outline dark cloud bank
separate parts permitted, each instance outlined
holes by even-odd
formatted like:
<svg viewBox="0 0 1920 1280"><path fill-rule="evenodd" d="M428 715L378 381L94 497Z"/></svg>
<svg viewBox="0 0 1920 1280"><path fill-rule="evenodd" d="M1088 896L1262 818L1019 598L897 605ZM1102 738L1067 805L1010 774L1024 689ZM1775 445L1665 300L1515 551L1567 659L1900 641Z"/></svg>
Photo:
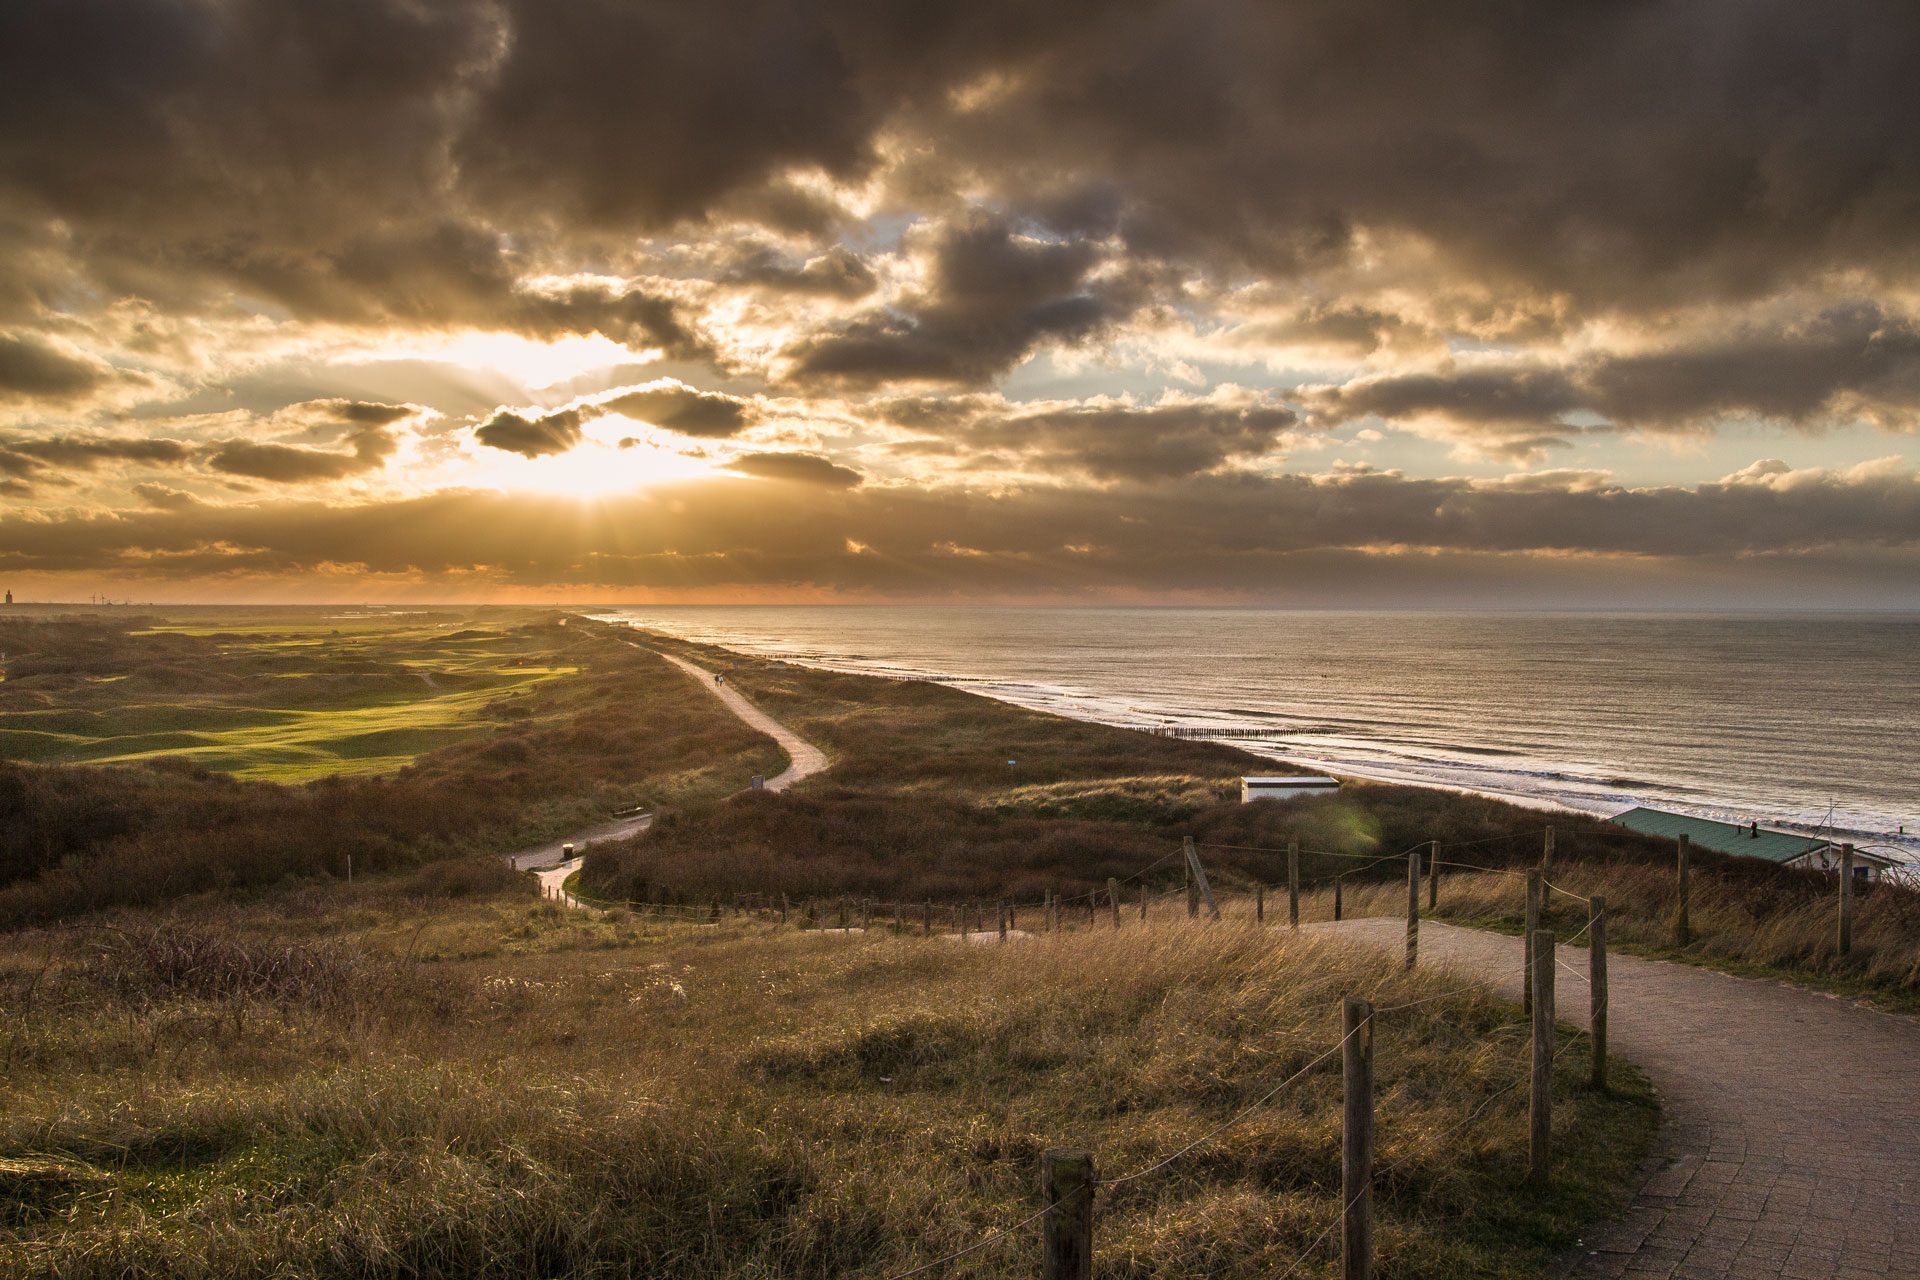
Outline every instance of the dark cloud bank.
<svg viewBox="0 0 1920 1280"><path fill-rule="evenodd" d="M1522 8L1489 0L1141 0L892 4L758 0L698 6L611 0L14 0L0 8L0 403L27 410L0 438L0 495L24 502L123 469L139 512L49 510L4 524L0 568L161 574L296 573L324 563L424 574L486 566L503 580L697 588L760 583L857 591L1259 591L1304 556L1527 556L1536 576L1567 555L1629 561L1856 557L1863 599L1916 541L1910 470L1629 489L1572 476L1498 486L1381 475L1326 481L1235 472L1286 452L1296 434L1377 419L1530 461L1593 432L1683 433L1754 418L1809 433L1861 421L1911 440L1919 409L1920 7L1886 0L1823 7L1783 0L1677 0ZM403 415L339 413L332 435L185 441L115 420L60 418L145 384L177 339L115 307L131 303L170 322L236 316L371 332L493 328L540 339L600 334L732 390L662 384L466 420L478 445L535 459L577 447L593 420L616 413L695 440L729 441L763 422L750 386L853 401L852 416L907 432L894 453L951 460L917 487L877 482L855 457L754 447L729 464L737 476L668 503L639 497L594 520L555 521L533 500L448 493L399 504L209 506L145 473L188 469L293 489L385 472L401 444ZM1201 301L1253 284L1266 293L1246 339L1418 357L1347 372L1283 400L1017 405L988 393L1036 353L1100 354L1116 340L1210 322ZM804 314L763 369L742 369L714 300ZM660 246L698 246L702 272L664 271ZM833 186L865 187L877 224L861 227Z"/></svg>

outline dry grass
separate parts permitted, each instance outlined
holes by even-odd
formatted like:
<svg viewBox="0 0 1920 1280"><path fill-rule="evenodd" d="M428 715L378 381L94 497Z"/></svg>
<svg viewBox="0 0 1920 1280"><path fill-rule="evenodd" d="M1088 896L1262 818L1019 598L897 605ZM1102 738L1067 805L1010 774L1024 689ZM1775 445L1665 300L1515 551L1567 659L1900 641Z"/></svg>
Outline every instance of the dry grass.
<svg viewBox="0 0 1920 1280"><path fill-rule="evenodd" d="M1671 864L1558 861L1549 879L1564 892L1549 892L1544 924L1567 938L1586 926L1587 908L1579 899L1601 894L1608 901L1609 943L1659 956L1745 973L1777 976L1873 998L1892 1007L1920 1009L1920 892L1893 883L1856 889L1852 952L1843 958L1837 944L1837 884L1831 876L1749 866L1723 861L1693 868L1690 878L1690 943L1680 947L1673 936L1677 878ZM1523 929L1525 886L1520 874L1449 873L1444 877L1438 915L1459 921L1515 933ZM1344 898L1347 915L1398 914L1405 912L1405 882L1350 885ZM1316 919L1331 915L1331 894L1317 891L1304 908Z"/></svg>
<svg viewBox="0 0 1920 1280"><path fill-rule="evenodd" d="M1342 995L1424 1004L1382 1015L1377 1045L1382 1274L1435 1277L1532 1275L1606 1203L1645 1150L1653 1117L1643 1093L1601 1098L1582 1089L1580 1041L1566 1052L1558 1150L1571 1154L1551 1195L1523 1191L1525 1036L1514 1009L1434 973L1403 974L1373 953L1236 925L1091 928L1005 946L778 931L746 918L702 929L490 895L427 906L388 886L326 896L304 890L251 907L189 902L166 928L123 920L121 938L73 928L8 934L0 962L0 1177L21 1188L0 1236L0 1276L890 1276L1033 1212L1038 1154L1049 1145L1087 1145L1107 1177L1150 1163L1221 1123L1335 1042ZM1102 1194L1097 1229L1103 1275L1130 1277L1273 1275L1333 1221L1339 1174L1337 1057L1168 1169ZM969 1255L945 1275L1027 1274L1037 1253L1031 1229ZM1331 1274L1326 1244L1299 1275ZM312 998L319 973L338 998Z"/></svg>

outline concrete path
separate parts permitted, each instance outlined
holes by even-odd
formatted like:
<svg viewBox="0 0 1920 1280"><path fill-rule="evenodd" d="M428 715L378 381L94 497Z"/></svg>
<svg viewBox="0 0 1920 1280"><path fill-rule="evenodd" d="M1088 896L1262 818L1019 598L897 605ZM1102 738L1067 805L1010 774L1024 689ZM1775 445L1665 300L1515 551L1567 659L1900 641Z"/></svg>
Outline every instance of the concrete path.
<svg viewBox="0 0 1920 1280"><path fill-rule="evenodd" d="M731 687L716 682L713 673L673 654L662 654L668 661L681 668L717 697L745 723L774 739L788 755L790 763L785 771L765 781L765 790L783 791L803 779L826 769L829 761L823 752L768 715Z"/></svg>
<svg viewBox="0 0 1920 1280"><path fill-rule="evenodd" d="M1622 1219L1596 1232L1556 1275L1567 1277L1725 1278L1729 1280L1920 1280L1920 1023L1793 986L1614 953L1609 957L1609 1048L1647 1072L1668 1111L1656 1162ZM1420 940L1421 962L1447 964L1519 998L1522 940L1424 920ZM1559 947L1556 1012L1564 1023L1587 1025L1586 952L1582 947ZM1404 946L1404 920L1372 918L1315 926L1398 951Z"/></svg>

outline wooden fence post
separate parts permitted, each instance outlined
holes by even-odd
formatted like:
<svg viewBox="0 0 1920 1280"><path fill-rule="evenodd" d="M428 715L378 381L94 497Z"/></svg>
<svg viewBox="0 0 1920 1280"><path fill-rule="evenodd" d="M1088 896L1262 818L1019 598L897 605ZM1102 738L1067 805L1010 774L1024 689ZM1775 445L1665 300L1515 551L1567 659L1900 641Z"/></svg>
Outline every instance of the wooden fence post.
<svg viewBox="0 0 1920 1280"><path fill-rule="evenodd" d="M892 932L896 937L903 932L903 909L899 904L895 904L893 911L893 919Z"/></svg>
<svg viewBox="0 0 1920 1280"><path fill-rule="evenodd" d="M1410 970L1417 964L1421 878L1421 854L1417 849L1408 855L1408 891L1405 964Z"/></svg>
<svg viewBox="0 0 1920 1280"><path fill-rule="evenodd" d="M1255 892L1256 923L1264 924L1264 885L1256 883Z"/></svg>
<svg viewBox="0 0 1920 1280"><path fill-rule="evenodd" d="M963 942L969 940L971 931L971 914L969 909L964 905L957 909L959 924L959 934Z"/></svg>
<svg viewBox="0 0 1920 1280"><path fill-rule="evenodd" d="M1431 841L1429 845L1429 855L1427 871L1428 879L1428 907L1430 913L1437 910L1439 898L1440 868L1441 864L1438 855L1440 846L1438 841Z"/></svg>
<svg viewBox="0 0 1920 1280"><path fill-rule="evenodd" d="M788 922L789 910L789 901L788 896L784 892L781 896L779 921L783 926Z"/></svg>
<svg viewBox="0 0 1920 1280"><path fill-rule="evenodd" d="M1539 869L1531 869L1526 874L1526 904L1523 937L1523 1012L1531 1012L1534 1006L1534 936L1539 927L1539 916L1544 879Z"/></svg>
<svg viewBox="0 0 1920 1280"><path fill-rule="evenodd" d="M1043 1280L1090 1280L1092 1273L1092 1234L1094 1171L1091 1153L1081 1150L1051 1149L1043 1155L1042 1195L1049 1207L1043 1219Z"/></svg>
<svg viewBox="0 0 1920 1280"><path fill-rule="evenodd" d="M1148 915L1149 891L1143 882L1140 892L1139 912L1141 921L1146 922Z"/></svg>
<svg viewBox="0 0 1920 1280"><path fill-rule="evenodd" d="M1334 880L1333 920L1338 923L1343 917L1343 877L1337 874Z"/></svg>
<svg viewBox="0 0 1920 1280"><path fill-rule="evenodd" d="M1298 838L1294 838L1289 841L1287 856L1289 907L1289 926L1297 930L1299 923L1300 869L1299 863L1300 847Z"/></svg>
<svg viewBox="0 0 1920 1280"><path fill-rule="evenodd" d="M862 931L870 933L873 909L873 900L869 898L862 898Z"/></svg>
<svg viewBox="0 0 1920 1280"><path fill-rule="evenodd" d="M1607 1087L1607 971L1606 906L1605 897L1596 895L1589 899L1589 982L1590 992L1591 1084L1594 1089L1604 1091Z"/></svg>
<svg viewBox="0 0 1920 1280"><path fill-rule="evenodd" d="M1217 921L1221 918L1221 913L1192 838L1187 836L1182 843L1190 871L1189 894L1190 915L1197 915L1199 898L1204 896L1210 919Z"/></svg>
<svg viewBox="0 0 1920 1280"><path fill-rule="evenodd" d="M1850 954L1852 941L1853 891L1855 848L1851 843L1841 845L1841 860L1838 913L1838 952L1843 957Z"/></svg>
<svg viewBox="0 0 1920 1280"><path fill-rule="evenodd" d="M1121 929L1121 904L1117 879L1109 877L1107 883L1113 925L1116 930Z"/></svg>
<svg viewBox="0 0 1920 1280"><path fill-rule="evenodd" d="M923 937L931 937L932 919L933 913L931 899L923 901Z"/></svg>
<svg viewBox="0 0 1920 1280"><path fill-rule="evenodd" d="M1533 957L1532 1064L1529 1112L1530 1122L1530 1183L1543 1190L1548 1184L1550 1175L1551 1115L1551 1096L1554 1024L1555 939L1550 931L1540 930L1533 935Z"/></svg>
<svg viewBox="0 0 1920 1280"><path fill-rule="evenodd" d="M1372 1280L1372 1216L1373 1114L1372 1005L1366 1000L1349 997L1344 1001L1342 1017L1343 1053L1342 1280Z"/></svg>
<svg viewBox="0 0 1920 1280"><path fill-rule="evenodd" d="M1001 944L1006 942L1008 935L1008 915L1007 904L1003 901L998 904L998 940Z"/></svg>
<svg viewBox="0 0 1920 1280"><path fill-rule="evenodd" d="M1545 829L1543 849L1540 865L1543 872L1550 872L1555 854L1555 829L1551 825Z"/></svg>
<svg viewBox="0 0 1920 1280"><path fill-rule="evenodd" d="M1197 918L1199 907L1198 889L1194 879L1191 858L1184 863L1184 883L1187 896L1189 918ZM1186 848L1191 849L1192 841L1189 839L1185 841Z"/></svg>
<svg viewBox="0 0 1920 1280"><path fill-rule="evenodd" d="M1689 909L1689 885L1690 839L1685 833L1677 838L1677 895L1678 899L1673 932L1675 945L1686 946L1691 940Z"/></svg>

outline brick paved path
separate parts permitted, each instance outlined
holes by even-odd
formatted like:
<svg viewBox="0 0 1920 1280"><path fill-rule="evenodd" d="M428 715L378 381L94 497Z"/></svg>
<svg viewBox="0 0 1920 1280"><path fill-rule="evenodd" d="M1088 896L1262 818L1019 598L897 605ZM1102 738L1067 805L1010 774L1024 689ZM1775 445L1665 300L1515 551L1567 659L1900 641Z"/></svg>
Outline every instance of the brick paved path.
<svg viewBox="0 0 1920 1280"><path fill-rule="evenodd" d="M1920 1023L1798 988L1617 954L1610 956L1609 1047L1647 1072L1668 1111L1655 1166L1622 1219L1597 1231L1557 1275L1584 1279L1619 1277L1840 1280L1864 1277L1920 1280ZM1421 962L1451 964L1518 998L1523 944L1516 938L1424 921L1420 941ZM1366 919L1319 926L1396 949L1404 945L1404 920ZM1586 983L1561 968L1557 981L1557 1010L1563 1022L1586 1025ZM1585 976L1585 947L1561 947L1560 960Z"/></svg>

